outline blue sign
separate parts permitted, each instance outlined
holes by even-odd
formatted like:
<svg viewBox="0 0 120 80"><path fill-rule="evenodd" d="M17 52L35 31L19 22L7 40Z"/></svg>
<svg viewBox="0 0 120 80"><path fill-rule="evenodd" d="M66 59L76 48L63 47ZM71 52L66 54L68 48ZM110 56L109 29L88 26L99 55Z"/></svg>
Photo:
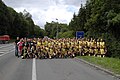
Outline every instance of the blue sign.
<svg viewBox="0 0 120 80"><path fill-rule="evenodd" d="M76 38L83 38L84 36L84 31L77 31L76 34Z"/></svg>

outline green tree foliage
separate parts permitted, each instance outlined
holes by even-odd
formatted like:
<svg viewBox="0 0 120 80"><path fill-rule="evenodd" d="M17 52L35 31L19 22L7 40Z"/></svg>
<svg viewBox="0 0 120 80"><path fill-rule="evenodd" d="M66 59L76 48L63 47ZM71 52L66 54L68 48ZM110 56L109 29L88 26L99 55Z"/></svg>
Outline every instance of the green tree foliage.
<svg viewBox="0 0 120 80"><path fill-rule="evenodd" d="M46 34L45 30L40 28L38 25L35 25L34 32L35 30L35 37L38 37L43 38Z"/></svg>
<svg viewBox="0 0 120 80"><path fill-rule="evenodd" d="M57 35L57 27L58 27L58 38L64 38L65 36L66 35L67 38L67 35L70 35L70 37L73 37L73 35L70 32L68 32L70 30L68 29L68 25L67 24L62 24L62 23L54 22L53 20L51 23L46 22L46 25L45 26L46 35L51 38L56 38L56 35ZM70 33L70 34L69 33ZM70 34L71 34L71 35ZM63 36L64 35L64 36Z"/></svg>
<svg viewBox="0 0 120 80"><path fill-rule="evenodd" d="M84 27L86 22L86 13L85 15L86 12L85 7L81 7L77 16L74 12L73 18L69 24L69 29L72 30L73 30L73 33L75 36L76 32L77 31L86 31Z"/></svg>
<svg viewBox="0 0 120 80"><path fill-rule="evenodd" d="M51 23L46 22L45 26L45 30L48 37L52 38L56 37L56 36L57 30L56 32L57 28L57 24L55 22L51 22Z"/></svg>
<svg viewBox="0 0 120 80"><path fill-rule="evenodd" d="M18 13L13 9L14 8L8 7L0 0L0 35L4 35L7 34L11 36L13 38L18 37L16 36L25 37L34 37L34 35L36 36L43 37L45 33L45 31L38 26L36 28L36 24L35 26L33 19L32 21L32 16L29 12L25 11L25 13L23 12L24 13L20 13L22 12Z"/></svg>
<svg viewBox="0 0 120 80"><path fill-rule="evenodd" d="M8 10L6 5L0 0L0 34L7 34L8 33L8 29L10 29L9 16L11 15L8 14Z"/></svg>
<svg viewBox="0 0 120 80"><path fill-rule="evenodd" d="M59 32L59 38L73 38L74 36L73 35L73 31L68 31L66 32Z"/></svg>
<svg viewBox="0 0 120 80"><path fill-rule="evenodd" d="M106 43L108 50L107 56L119 57L120 59L120 30L119 32L120 28L120 0L87 0L86 4L85 6L80 8L78 15L73 14L73 18L69 24L69 29L74 30L74 32L79 31L77 30L82 31L84 31L86 35L86 37L101 38L103 38L106 42Z"/></svg>

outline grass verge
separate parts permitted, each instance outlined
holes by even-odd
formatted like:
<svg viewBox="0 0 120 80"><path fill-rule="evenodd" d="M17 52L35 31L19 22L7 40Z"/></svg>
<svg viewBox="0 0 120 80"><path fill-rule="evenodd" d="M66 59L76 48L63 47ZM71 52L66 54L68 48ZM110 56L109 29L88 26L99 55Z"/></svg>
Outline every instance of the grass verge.
<svg viewBox="0 0 120 80"><path fill-rule="evenodd" d="M103 58L99 57L87 56L79 56L77 57L85 60L89 62L97 65L109 70L115 73L120 75L120 59L112 58L105 57Z"/></svg>

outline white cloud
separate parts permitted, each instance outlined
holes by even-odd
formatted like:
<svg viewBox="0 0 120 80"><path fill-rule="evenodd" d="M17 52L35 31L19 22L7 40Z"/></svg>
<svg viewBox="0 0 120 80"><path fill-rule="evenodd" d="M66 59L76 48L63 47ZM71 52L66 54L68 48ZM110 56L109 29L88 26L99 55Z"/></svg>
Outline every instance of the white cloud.
<svg viewBox="0 0 120 80"><path fill-rule="evenodd" d="M82 4L80 3L85 4L86 0L64 0L65 2L65 4L69 5L80 6Z"/></svg>
<svg viewBox="0 0 120 80"><path fill-rule="evenodd" d="M81 0L4 0L5 4L7 4L7 5L12 7L18 12L23 12L24 8L25 9L32 14L32 17L35 23L35 24L39 25L43 28L46 22L49 22L57 20L55 19L57 18L60 23L69 23L73 16L74 12L76 12L77 13L80 7L81 1ZM82 3L85 3L86 0L82 0L85 1Z"/></svg>

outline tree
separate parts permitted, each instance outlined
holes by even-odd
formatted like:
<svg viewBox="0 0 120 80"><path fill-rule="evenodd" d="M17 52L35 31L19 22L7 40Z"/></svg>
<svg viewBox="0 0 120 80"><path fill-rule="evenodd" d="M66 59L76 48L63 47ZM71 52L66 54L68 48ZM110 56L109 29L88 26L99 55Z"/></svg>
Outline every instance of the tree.
<svg viewBox="0 0 120 80"><path fill-rule="evenodd" d="M7 6L0 0L0 35L7 34L8 34L9 29L10 29L9 16L10 16L8 12Z"/></svg>
<svg viewBox="0 0 120 80"><path fill-rule="evenodd" d="M61 36L61 34L59 34L60 33L64 33L64 32L68 31L68 25L66 24L64 24L52 21L51 23L46 22L45 26L45 30L48 37L52 38L56 38L57 30L57 26L58 28L58 37L58 39L60 35Z"/></svg>
<svg viewBox="0 0 120 80"><path fill-rule="evenodd" d="M120 42L119 44L120 40L120 31L119 33L120 27L120 1L118 0L87 0L86 5L79 10L78 15L73 14L73 18L69 24L69 29L73 30L75 32L78 30L83 30L85 32L85 36L89 38L89 37L98 38L103 38L106 42L106 43L108 50L107 56L111 56L118 57L120 51Z"/></svg>
<svg viewBox="0 0 120 80"><path fill-rule="evenodd" d="M0 0L0 35L4 35L6 34L10 35L11 38L16 38L17 36L22 37L31 37L35 35L35 31L34 31L36 27L35 26L33 19L32 21L32 16L29 12L25 11L27 12L24 11L24 13L20 12L21 13L17 13L13 8L9 7L8 7ZM40 30L44 31L41 29L40 29Z"/></svg>
<svg viewBox="0 0 120 80"><path fill-rule="evenodd" d="M74 38L73 31L67 31L65 32L59 32L59 38Z"/></svg>
<svg viewBox="0 0 120 80"><path fill-rule="evenodd" d="M35 37L38 37L43 38L46 34L45 30L40 28L38 25L35 25L34 29L35 33Z"/></svg>

